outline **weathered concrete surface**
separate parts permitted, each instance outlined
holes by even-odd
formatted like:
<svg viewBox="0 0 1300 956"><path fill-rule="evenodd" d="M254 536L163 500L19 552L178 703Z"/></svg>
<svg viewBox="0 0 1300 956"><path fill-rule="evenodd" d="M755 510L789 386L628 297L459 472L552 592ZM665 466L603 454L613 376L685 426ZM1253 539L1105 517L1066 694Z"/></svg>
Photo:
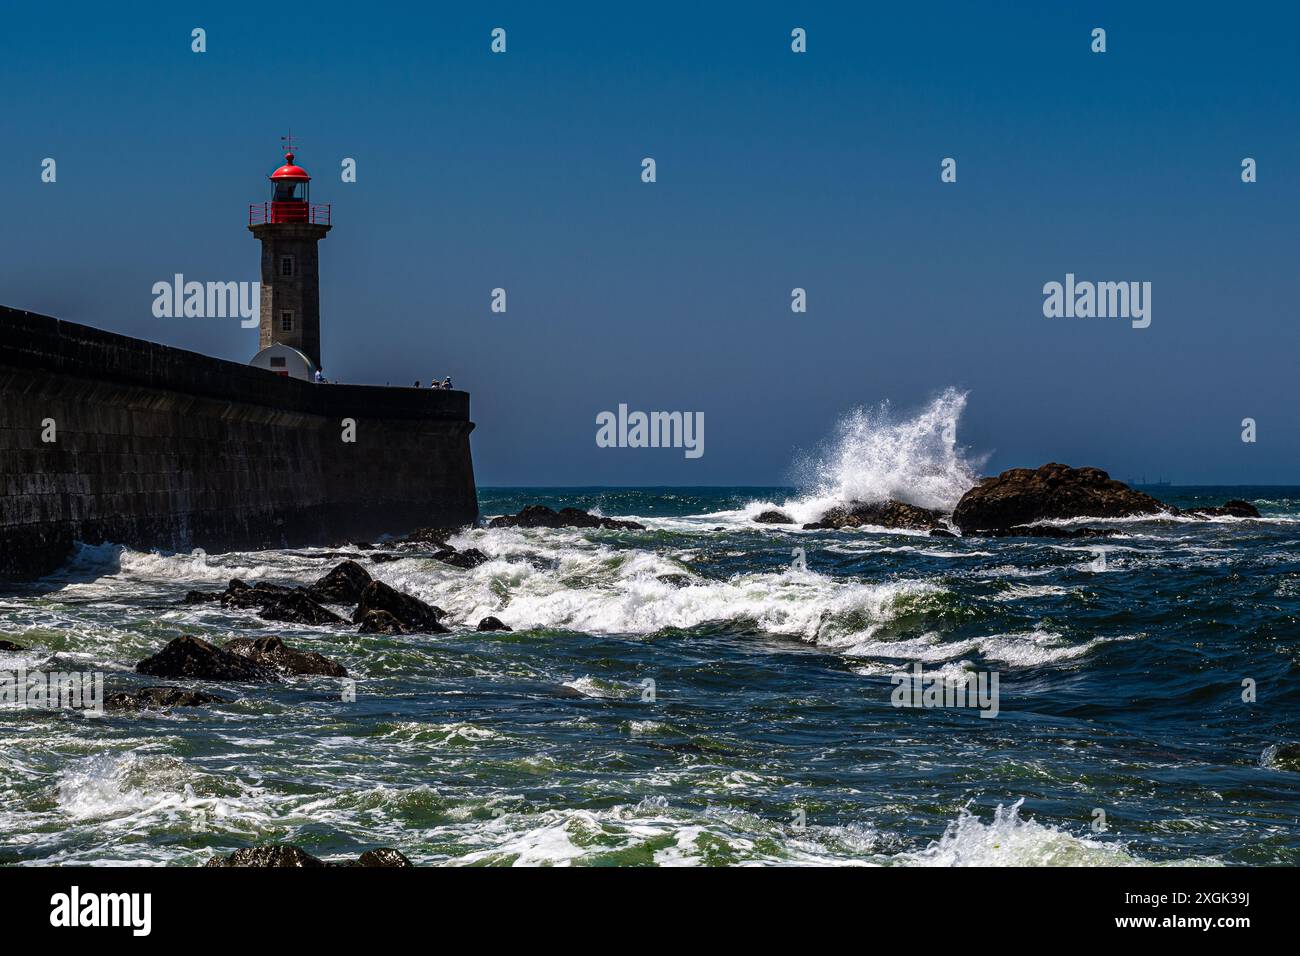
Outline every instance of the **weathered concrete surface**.
<svg viewBox="0 0 1300 956"><path fill-rule="evenodd" d="M469 441L469 396L462 391L311 384L258 369L0 306L0 578L27 578L50 572L66 560L76 540L92 544L109 541L138 548L233 550L340 543L432 525L454 527L475 521L478 511ZM356 443L342 442L344 418L356 420ZM43 420L54 419L57 441L42 442Z"/></svg>

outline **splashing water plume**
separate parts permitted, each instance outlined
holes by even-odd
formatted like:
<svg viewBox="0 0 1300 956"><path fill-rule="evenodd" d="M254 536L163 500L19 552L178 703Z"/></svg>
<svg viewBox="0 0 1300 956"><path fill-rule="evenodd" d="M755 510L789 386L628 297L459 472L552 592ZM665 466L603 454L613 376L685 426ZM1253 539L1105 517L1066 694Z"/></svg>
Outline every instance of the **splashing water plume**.
<svg viewBox="0 0 1300 956"><path fill-rule="evenodd" d="M873 408L857 408L845 415L838 424L833 438L816 454L805 456L798 464L799 485L809 490L790 509L811 521L832 506L854 502L879 503L892 500L941 511L951 511L964 493L976 483L984 459L968 459L956 442L957 425L967 402L967 393L948 387L912 417L899 417L888 400Z"/></svg>

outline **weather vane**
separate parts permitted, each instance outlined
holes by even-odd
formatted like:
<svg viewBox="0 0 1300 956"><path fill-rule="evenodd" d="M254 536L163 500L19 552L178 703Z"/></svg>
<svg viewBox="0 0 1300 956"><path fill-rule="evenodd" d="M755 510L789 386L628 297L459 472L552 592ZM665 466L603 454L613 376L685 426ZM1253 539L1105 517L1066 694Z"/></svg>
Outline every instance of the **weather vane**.
<svg viewBox="0 0 1300 956"><path fill-rule="evenodd" d="M293 140L291 128L290 127L288 134L280 137L282 142L284 151L287 153L295 152L296 148L295 144Z"/></svg>

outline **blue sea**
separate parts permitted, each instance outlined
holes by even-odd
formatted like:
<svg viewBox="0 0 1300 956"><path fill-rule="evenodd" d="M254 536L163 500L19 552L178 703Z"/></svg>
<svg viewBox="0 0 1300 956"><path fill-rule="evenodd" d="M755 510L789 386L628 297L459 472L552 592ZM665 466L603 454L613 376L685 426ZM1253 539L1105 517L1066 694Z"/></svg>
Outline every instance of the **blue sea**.
<svg viewBox="0 0 1300 956"><path fill-rule="evenodd" d="M594 488L480 489L485 517L539 503L640 520L646 531L465 529L451 543L484 551L489 561L468 571L433 560L431 547L377 544L401 556L384 564L351 547L211 555L144 553L112 545L86 546L54 577L0 594L0 637L26 647L0 656L0 669L103 670L109 691L156 683L133 674L134 663L183 633L214 640L271 634L344 663L356 681L353 701L335 678L295 678L278 685L217 685L223 704L140 715L0 710L0 864L202 864L215 854L266 841L292 842L331 860L390 845L420 865L999 865L1288 864L1300 863L1300 775L1274 752L1300 735L1300 487L1162 487L1149 490L1178 507L1249 499L1264 519L1092 521L1111 533L1087 540L942 538L878 529L831 532L754 524L753 516L774 504L807 518L819 500L793 488ZM250 612L181 603L187 589L221 589L229 579L307 584L350 556L382 580L447 610L452 634L398 637L358 635L354 629L269 624ZM895 691L916 666L951 683L997 674L997 716L969 706L896 706ZM514 632L475 633L474 624L492 613Z"/></svg>

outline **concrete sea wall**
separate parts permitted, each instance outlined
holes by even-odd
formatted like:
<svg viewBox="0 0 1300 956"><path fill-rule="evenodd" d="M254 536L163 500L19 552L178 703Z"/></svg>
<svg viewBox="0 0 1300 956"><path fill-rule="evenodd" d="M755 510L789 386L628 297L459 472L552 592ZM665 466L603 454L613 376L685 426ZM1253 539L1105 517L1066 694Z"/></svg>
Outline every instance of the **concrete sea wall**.
<svg viewBox="0 0 1300 956"><path fill-rule="evenodd" d="M422 526L459 526L476 520L478 511L469 441L469 396L465 392L345 385L315 385L258 369L0 306L0 578L21 579L48 573L66 560L76 543L113 542L141 549L224 551L339 543ZM343 442L343 419L355 420L355 442ZM55 441L43 442L47 419L53 421Z"/></svg>

